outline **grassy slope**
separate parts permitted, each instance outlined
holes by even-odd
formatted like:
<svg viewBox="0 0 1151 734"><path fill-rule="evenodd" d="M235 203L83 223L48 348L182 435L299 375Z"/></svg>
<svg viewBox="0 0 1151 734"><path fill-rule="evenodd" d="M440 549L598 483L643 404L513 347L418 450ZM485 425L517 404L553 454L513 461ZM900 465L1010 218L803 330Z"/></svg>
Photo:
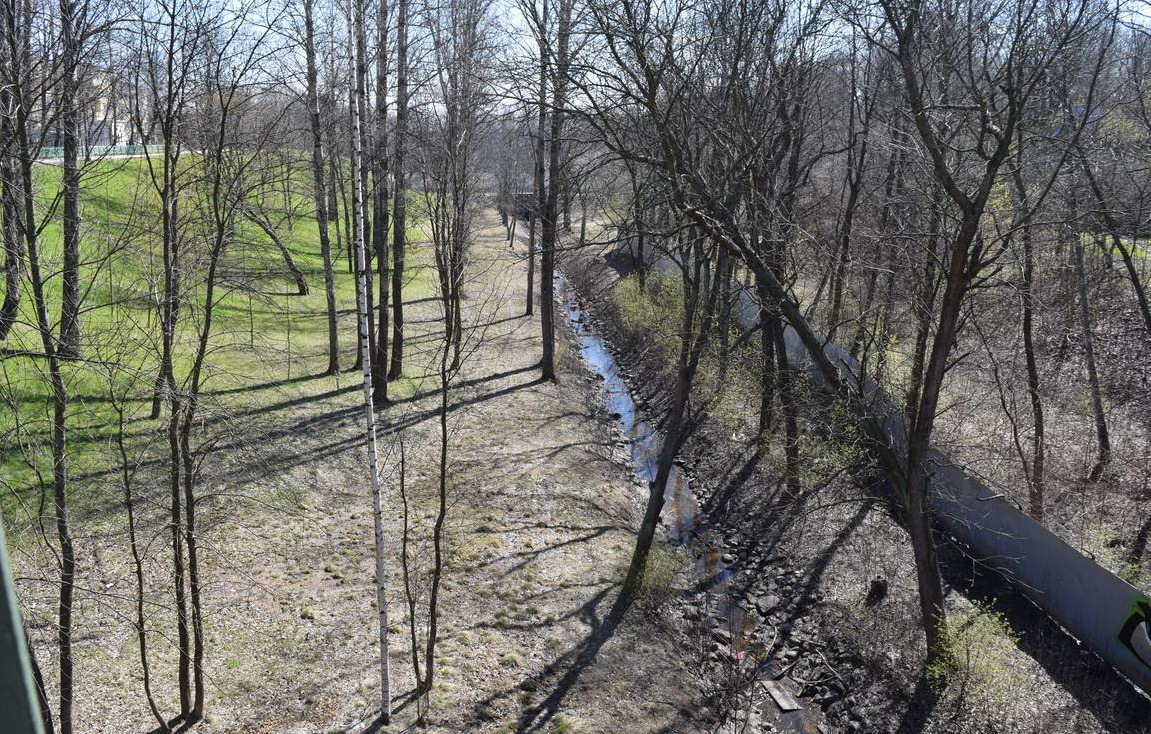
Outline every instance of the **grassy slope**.
<svg viewBox="0 0 1151 734"><path fill-rule="evenodd" d="M82 286L85 290L82 320L84 361L67 364L64 370L72 402L69 413L69 469L76 477L108 470L116 460L110 443L117 429L116 413L107 396L113 379L118 392L130 396L125 413L132 424L146 416L159 359L158 326L154 302L163 285L157 199L144 159L101 161L86 171L83 196ZM306 180L297 180L291 195L295 218L279 228L280 235L309 282L310 296L296 297L294 283L275 247L261 230L247 223L240 228L238 242L225 253L203 390L222 408L252 407L271 397L260 386L322 371L327 365L327 325L317 227ZM5 490L0 506L11 511L14 491L26 496L42 481L50 479L50 398L43 359L11 356L0 360L0 396L12 409L0 412L0 472ZM48 217L41 236L41 265L48 275L47 295L52 323L59 318L62 231L58 206L53 208L61 170L55 166L41 166L36 169L42 193L40 215ZM175 358L177 381L187 378L203 310L204 289L193 266L189 267ZM341 314L341 357L344 368L353 364L355 344L355 280L347 271L345 257L336 252L337 301ZM19 322L4 346L13 351L41 352L39 332L35 329L30 286L25 285ZM408 300L430 296L435 284L415 268L405 292ZM88 494L83 480L72 485L82 510ZM130 425L136 445L151 432ZM279 352L276 371L269 370L267 354ZM401 382L392 388L401 396L412 388ZM189 260L195 255L195 243L186 244ZM185 217L194 210L185 203Z"/></svg>

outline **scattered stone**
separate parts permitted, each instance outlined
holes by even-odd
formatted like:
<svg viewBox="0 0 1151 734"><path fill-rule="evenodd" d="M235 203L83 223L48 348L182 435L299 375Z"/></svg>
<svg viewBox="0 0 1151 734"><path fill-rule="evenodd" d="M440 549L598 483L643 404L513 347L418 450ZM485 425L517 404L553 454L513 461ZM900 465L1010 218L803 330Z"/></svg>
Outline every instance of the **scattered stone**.
<svg viewBox="0 0 1151 734"><path fill-rule="evenodd" d="M826 706L838 700L842 697L842 693L831 687L826 686L822 686L818 700L822 705Z"/></svg>
<svg viewBox="0 0 1151 734"><path fill-rule="evenodd" d="M770 614L779 607L781 600L776 594L766 594L756 599L756 607L760 614L766 616Z"/></svg>

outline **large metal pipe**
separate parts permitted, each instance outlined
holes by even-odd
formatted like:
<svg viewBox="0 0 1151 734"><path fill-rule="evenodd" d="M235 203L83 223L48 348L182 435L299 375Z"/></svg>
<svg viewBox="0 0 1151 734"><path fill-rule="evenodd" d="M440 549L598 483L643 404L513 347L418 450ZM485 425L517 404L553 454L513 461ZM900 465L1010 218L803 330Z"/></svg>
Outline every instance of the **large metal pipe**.
<svg viewBox="0 0 1151 734"><path fill-rule="evenodd" d="M942 453L933 449L927 459L932 477L929 489L930 503L936 522L959 541L976 561L1001 573L1075 638L1087 645L1143 691L1151 694L1151 601L1144 593L1087 557L958 466ZM905 456L906 430L903 416L877 387L871 386L872 405L882 411L881 418L894 449ZM813 381L824 381L795 332L787 326L786 341L790 364L807 370ZM836 345L827 344L824 351L845 371L858 376L859 364Z"/></svg>
<svg viewBox="0 0 1151 734"><path fill-rule="evenodd" d="M1003 574L1071 635L1090 648L1144 692L1151 695L1151 601L1146 594L1087 557L937 451L932 450L927 460L931 468L930 503L936 522L957 540L976 561ZM862 389L887 435L891 448L906 456L906 428L905 419L882 389L871 380L865 380ZM794 330L789 325L784 332L789 361L793 369L806 370L812 381L826 387L826 382ZM740 290L733 305L735 320L747 330L758 323L759 304L749 290ZM860 363L835 344L826 344L823 351L839 368L842 378L857 385ZM662 272L678 271L678 267L664 257L648 255L649 266ZM631 255L626 244L622 249Z"/></svg>

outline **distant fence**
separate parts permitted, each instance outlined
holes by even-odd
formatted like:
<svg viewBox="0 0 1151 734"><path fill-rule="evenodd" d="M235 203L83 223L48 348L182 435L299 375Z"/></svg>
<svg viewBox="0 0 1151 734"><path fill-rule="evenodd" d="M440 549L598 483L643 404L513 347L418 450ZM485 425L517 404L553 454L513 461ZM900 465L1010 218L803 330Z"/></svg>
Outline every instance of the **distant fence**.
<svg viewBox="0 0 1151 734"><path fill-rule="evenodd" d="M149 154L157 154L163 152L163 145L105 145L81 148L79 155L81 160L113 156L129 156ZM64 147L45 147L40 150L37 160L44 160L59 159L64 157Z"/></svg>

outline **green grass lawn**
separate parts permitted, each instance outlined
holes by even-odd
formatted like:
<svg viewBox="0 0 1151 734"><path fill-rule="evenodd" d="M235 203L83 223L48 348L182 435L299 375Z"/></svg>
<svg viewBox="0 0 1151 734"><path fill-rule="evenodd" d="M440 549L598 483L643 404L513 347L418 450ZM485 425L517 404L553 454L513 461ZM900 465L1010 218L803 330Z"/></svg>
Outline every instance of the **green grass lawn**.
<svg viewBox="0 0 1151 734"><path fill-rule="evenodd" d="M146 420L159 360L160 341L156 302L164 286L158 202L143 158L96 163L86 172L82 200L82 360L67 363L64 369L69 395L69 471L76 476L107 470L117 462L113 443L119 423L110 393L122 394L134 446L155 438L161 422ZM276 247L257 226L243 221L222 260L202 391L215 406L235 410L273 402L276 384L318 374L327 367L327 328L322 261L306 166L298 166L287 191L265 197L265 210L275 219L278 233L311 287L309 296L296 296L295 284ZM25 283L19 320L4 344L0 366L0 478L0 508L10 509L19 496L32 498L51 476L50 437L52 408L44 358L18 354L42 351L40 335L35 327L31 288ZM185 270L174 365L178 382L187 379L204 314L204 238L191 233L184 245ZM54 328L59 318L61 245L58 166L36 168L41 216L47 219L41 237L41 262L47 278L47 299ZM356 349L354 276L348 273L345 253L335 251L337 301L340 312L342 367L352 366ZM418 246L411 248L405 300L425 298L434 292L435 280L421 265L427 258ZM204 209L196 205L196 187L190 187L181 208L190 230L203 225L194 220ZM409 242L422 240L417 217L412 216ZM80 480L72 488L82 506L87 490ZM330 380L314 380L316 393L331 389ZM399 396L413 388L401 382L393 387ZM189 176L196 162L185 156Z"/></svg>

